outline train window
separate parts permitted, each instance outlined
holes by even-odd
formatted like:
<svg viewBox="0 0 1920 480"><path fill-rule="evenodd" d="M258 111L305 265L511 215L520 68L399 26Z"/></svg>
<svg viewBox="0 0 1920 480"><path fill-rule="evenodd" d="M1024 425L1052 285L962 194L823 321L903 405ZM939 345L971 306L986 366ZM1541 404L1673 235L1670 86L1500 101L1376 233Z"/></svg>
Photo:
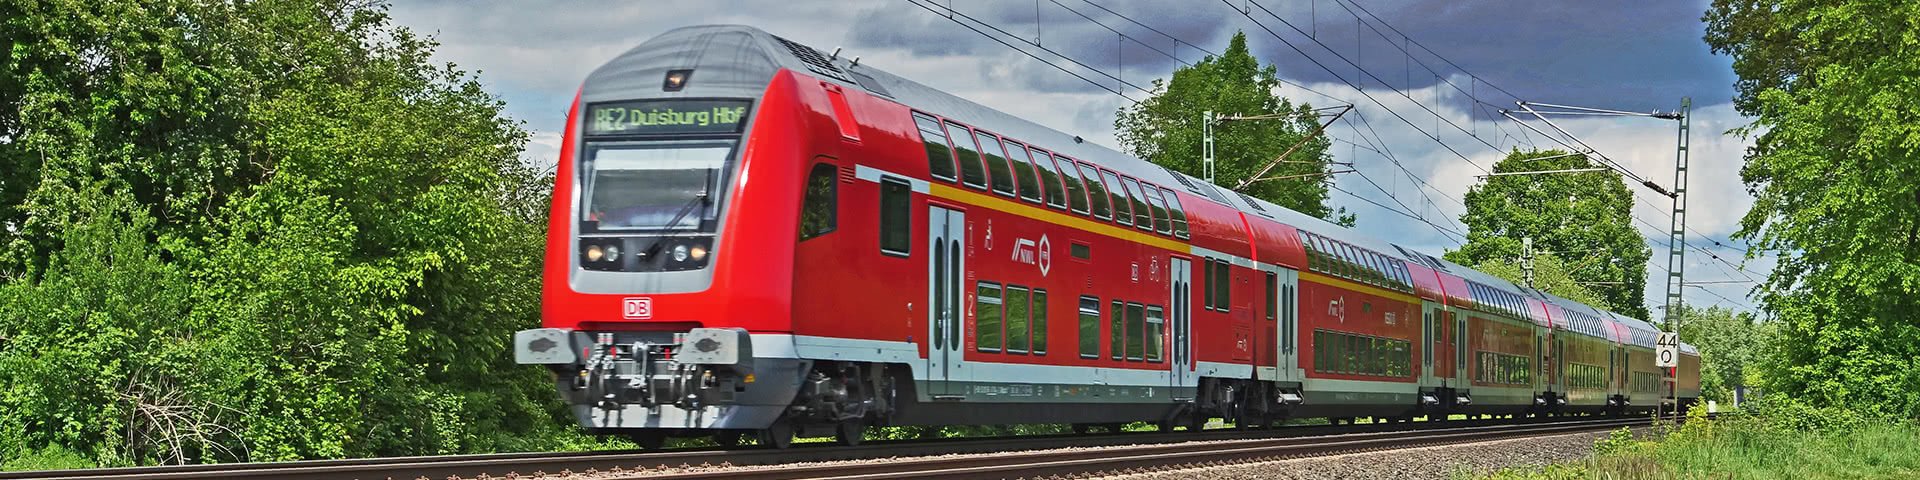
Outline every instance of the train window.
<svg viewBox="0 0 1920 480"><path fill-rule="evenodd" d="M1036 176L1035 167L1031 161L1030 153L1025 146L1019 143L1009 140L1007 144L1007 151L1015 174L1017 178L1019 196L1023 199L1035 203L1042 202L1041 186Z"/></svg>
<svg viewBox="0 0 1920 480"><path fill-rule="evenodd" d="M1276 273L1271 272L1265 272L1265 297L1262 304L1266 311L1266 319L1275 321L1278 308L1277 303L1278 285Z"/></svg>
<svg viewBox="0 0 1920 480"><path fill-rule="evenodd" d="M1118 175L1108 169L1099 169L1099 176L1110 198L1114 214L1114 220L1121 225L1132 225L1133 213L1127 195L1124 191L1124 186L1120 181Z"/></svg>
<svg viewBox="0 0 1920 480"><path fill-rule="evenodd" d="M976 349L982 352L1000 352L1002 344L1002 306L1000 285L992 282L978 282L976 292L975 319Z"/></svg>
<svg viewBox="0 0 1920 480"><path fill-rule="evenodd" d="M1217 296L1215 299L1216 310L1228 314L1231 310L1231 264L1225 261L1219 261L1214 272L1216 276L1213 280L1220 284L1213 290Z"/></svg>
<svg viewBox="0 0 1920 480"><path fill-rule="evenodd" d="M806 181L799 227L799 240L803 241L835 231L836 223L837 166L822 161L814 166Z"/></svg>
<svg viewBox="0 0 1920 480"><path fill-rule="evenodd" d="M1045 201L1048 206L1058 209L1067 209L1067 201L1063 192L1060 174L1055 163L1048 152L1036 148L1031 150L1032 154L1032 160L1040 176L1041 185L1045 195Z"/></svg>
<svg viewBox="0 0 1920 480"><path fill-rule="evenodd" d="M1162 188L1163 199L1166 203L1169 212L1172 217L1172 225L1174 237L1185 239L1190 237L1188 220L1181 203L1180 205L1178 194L1170 189Z"/></svg>
<svg viewBox="0 0 1920 480"><path fill-rule="evenodd" d="M1004 147L999 138L990 133L980 132L980 145L982 149L982 157L988 170L990 187L992 191L1009 197L1014 196L1014 178L1008 165Z"/></svg>
<svg viewBox="0 0 1920 480"><path fill-rule="evenodd" d="M1083 260L1090 260L1090 245L1077 242L1070 242L1070 256L1073 258Z"/></svg>
<svg viewBox="0 0 1920 480"><path fill-rule="evenodd" d="M1323 373L1326 371L1328 344L1325 338L1325 331L1317 329L1313 332L1312 341L1314 372L1319 373Z"/></svg>
<svg viewBox="0 0 1920 480"><path fill-rule="evenodd" d="M1363 252L1368 265L1368 275L1372 283L1376 285L1386 285L1386 276L1383 261L1377 253L1368 250Z"/></svg>
<svg viewBox="0 0 1920 480"><path fill-rule="evenodd" d="M1216 262L1210 257L1203 260L1203 275L1202 279L1203 287L1203 299L1204 309L1211 311L1215 309L1215 289L1219 287L1214 273Z"/></svg>
<svg viewBox="0 0 1920 480"><path fill-rule="evenodd" d="M1030 335L1028 328L1030 316L1030 297L1029 292L1026 288L1013 285L1009 285L1005 288L1002 310L1003 310L1006 336L1005 340L1006 352L1011 353L1026 353L1028 349L1028 342Z"/></svg>
<svg viewBox="0 0 1920 480"><path fill-rule="evenodd" d="M911 185L894 178L884 177L880 183L879 221L880 236L879 243L881 251L886 254L901 256L909 256L911 251L911 208L910 201Z"/></svg>
<svg viewBox="0 0 1920 480"><path fill-rule="evenodd" d="M1128 361L1139 361L1143 360L1144 342L1144 308L1142 304L1136 303L1126 303L1126 356Z"/></svg>
<svg viewBox="0 0 1920 480"><path fill-rule="evenodd" d="M1338 243L1335 247L1339 253L1342 261L1343 272L1343 276L1350 280L1356 281L1360 281L1359 268L1359 263L1352 246L1344 243Z"/></svg>
<svg viewBox="0 0 1920 480"><path fill-rule="evenodd" d="M1099 357L1100 311L1100 304L1097 297L1089 296L1080 296L1079 301L1078 319L1079 345L1079 353L1081 358L1095 358Z"/></svg>
<svg viewBox="0 0 1920 480"><path fill-rule="evenodd" d="M1111 310L1109 325L1109 333L1110 337L1109 352L1110 358L1114 360L1123 360L1125 349L1125 331L1124 302L1116 299L1112 301L1110 306Z"/></svg>
<svg viewBox="0 0 1920 480"><path fill-rule="evenodd" d="M1127 194L1134 216L1134 223L1137 228L1148 231L1154 230L1153 223L1154 219L1151 215L1149 206L1145 199L1141 185L1131 177L1121 176L1123 191Z"/></svg>
<svg viewBox="0 0 1920 480"><path fill-rule="evenodd" d="M1109 208L1109 195L1105 185L1101 180L1096 169L1088 164L1076 162L1080 175L1086 186L1091 204L1092 216L1098 219L1108 220L1112 217Z"/></svg>
<svg viewBox="0 0 1920 480"><path fill-rule="evenodd" d="M947 135L942 131L939 121L930 115L914 112L913 117L928 157L930 176L934 178L950 181L956 180L953 154L947 140Z"/></svg>
<svg viewBox="0 0 1920 480"><path fill-rule="evenodd" d="M985 189L987 178L980 159L978 147L973 134L967 127L949 121L945 123L951 142L955 149L955 154L960 173L960 180L962 184L977 189Z"/></svg>
<svg viewBox="0 0 1920 480"><path fill-rule="evenodd" d="M1053 160L1059 168L1061 178L1065 186L1066 196L1071 211L1084 215L1089 213L1089 208L1085 187L1079 175L1078 169L1072 159L1065 157L1055 157Z"/></svg>
<svg viewBox="0 0 1920 480"><path fill-rule="evenodd" d="M1160 362L1163 356L1164 346L1164 340L1163 333L1165 324L1163 307L1155 305L1147 305L1145 311L1145 346L1144 359L1149 362Z"/></svg>
<svg viewBox="0 0 1920 480"><path fill-rule="evenodd" d="M1047 319L1047 312L1048 306L1046 289L1034 289L1031 293L1031 313L1030 328L1032 332L1031 351L1034 355L1044 355L1047 351L1048 324Z"/></svg>
<svg viewBox="0 0 1920 480"><path fill-rule="evenodd" d="M1300 238L1302 247L1308 258L1308 264L1310 271L1319 272L1322 263L1319 257L1319 250L1316 244L1312 240L1312 235L1304 230L1296 230Z"/></svg>
<svg viewBox="0 0 1920 480"><path fill-rule="evenodd" d="M1166 204L1161 194L1162 189L1156 186L1141 181L1144 192L1153 213L1155 230L1164 235L1172 235L1172 224Z"/></svg>

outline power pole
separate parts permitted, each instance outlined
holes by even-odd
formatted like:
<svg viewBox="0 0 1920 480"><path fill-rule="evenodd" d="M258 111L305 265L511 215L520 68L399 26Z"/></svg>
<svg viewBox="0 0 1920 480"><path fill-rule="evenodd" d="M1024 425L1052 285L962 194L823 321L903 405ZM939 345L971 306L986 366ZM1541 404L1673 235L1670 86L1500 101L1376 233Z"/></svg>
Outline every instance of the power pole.
<svg viewBox="0 0 1920 480"><path fill-rule="evenodd" d="M1685 232L1687 178L1690 132L1689 123L1690 97L1684 97L1678 113L1678 137L1672 214L1669 244L1669 273L1667 289L1666 321L1669 332L1678 333L1677 317L1683 305L1684 275L1684 259L1686 247ZM1676 365L1668 379L1669 394L1668 399L1674 406L1677 415L1679 406L1677 402L1678 370Z"/></svg>
<svg viewBox="0 0 1920 480"><path fill-rule="evenodd" d="M1203 168L1204 180L1210 183L1214 183L1215 177L1215 154L1213 128L1215 121L1214 111L1204 111L1203 116Z"/></svg>
<svg viewBox="0 0 1920 480"><path fill-rule="evenodd" d="M1531 236L1523 237L1523 260L1522 265L1525 283L1528 288L1535 288L1534 281L1534 268L1533 264L1534 256L1533 242Z"/></svg>

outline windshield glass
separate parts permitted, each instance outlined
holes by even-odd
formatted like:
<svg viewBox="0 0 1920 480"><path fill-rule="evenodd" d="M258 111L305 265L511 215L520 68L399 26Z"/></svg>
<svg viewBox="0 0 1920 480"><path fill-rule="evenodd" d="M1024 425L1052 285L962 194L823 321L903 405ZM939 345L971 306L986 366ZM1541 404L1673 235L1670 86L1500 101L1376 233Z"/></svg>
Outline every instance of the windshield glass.
<svg viewBox="0 0 1920 480"><path fill-rule="evenodd" d="M581 211L583 230L684 230L711 231L718 206L718 193L726 175L728 159L736 141L726 140L589 147L581 169L585 180Z"/></svg>

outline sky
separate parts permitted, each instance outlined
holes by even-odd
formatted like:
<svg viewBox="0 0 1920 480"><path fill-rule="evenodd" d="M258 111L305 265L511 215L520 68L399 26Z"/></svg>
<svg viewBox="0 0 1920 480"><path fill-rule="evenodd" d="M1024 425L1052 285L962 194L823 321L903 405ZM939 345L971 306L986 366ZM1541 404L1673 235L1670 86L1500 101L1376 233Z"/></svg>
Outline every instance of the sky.
<svg viewBox="0 0 1920 480"><path fill-rule="evenodd" d="M1464 193L1510 149L1590 147L1647 180L1672 188L1678 138L1676 122L1643 117L1554 117L1554 126L1529 117L1524 125L1499 114L1523 101L1642 112L1675 110L1683 97L1692 97L1689 178L1687 282L1761 279L1774 266L1771 258L1744 259L1744 250L1729 238L1752 202L1738 174L1749 139L1726 133L1749 122L1730 107L1734 78L1728 57L1716 55L1702 42L1704 1L1547 2L1504 0L1254 0L1121 2L1113 0L852 0L827 3L772 0L530 3L409 1L390 7L395 23L439 41L435 59L471 71L506 103L506 111L535 133L525 155L532 162L552 163L571 97L592 68L660 33L689 24L746 24L844 56L1110 147L1117 147L1112 126L1116 110L1146 96L1152 81L1224 48L1234 32L1246 32L1254 56L1278 69L1286 98L1319 106L1355 105L1355 111L1328 128L1336 161L1353 163L1357 173L1337 175L1329 202L1358 214L1358 230L1437 256L1458 246L1467 227L1459 223ZM1657 318L1665 297L1670 198L1629 183L1636 196L1635 223L1653 250L1647 277L1646 302ZM1754 311L1750 283L1714 283L1686 288L1685 302ZM971 25L1009 44L1002 44L962 25Z"/></svg>

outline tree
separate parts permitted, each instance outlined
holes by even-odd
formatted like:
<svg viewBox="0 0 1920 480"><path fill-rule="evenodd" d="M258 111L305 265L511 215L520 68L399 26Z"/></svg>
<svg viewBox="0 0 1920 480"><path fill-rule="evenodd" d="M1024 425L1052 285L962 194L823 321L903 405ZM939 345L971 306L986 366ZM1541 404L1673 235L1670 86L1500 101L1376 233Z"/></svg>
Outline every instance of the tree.
<svg viewBox="0 0 1920 480"><path fill-rule="evenodd" d="M1743 385L1754 385L1757 367L1765 363L1768 345L1774 332L1773 325L1758 322L1750 313L1739 313L1723 307L1715 306L1704 309L1684 304L1675 317L1682 340L1698 348L1702 359L1701 373L1702 377L1701 391L1704 398L1725 402L1732 399L1732 388Z"/></svg>
<svg viewBox="0 0 1920 480"><path fill-rule="evenodd" d="M109 465L539 450L582 441L544 372L514 365L507 341L513 331L538 324L543 198L527 194L551 186L518 157L529 134L469 74L431 61L433 43L390 23L383 6L362 1L56 0L0 3L0 108L18 108L18 117L0 115L0 239L0 459L54 452Z"/></svg>
<svg viewBox="0 0 1920 480"><path fill-rule="evenodd" d="M1531 236L1537 251L1550 252L1564 260L1568 275L1584 284L1602 301L1595 305L1624 315L1645 319L1649 317L1643 301L1645 266L1652 253L1631 222L1632 197L1619 174L1610 171L1493 176L1472 187L1465 196L1466 211L1461 220L1469 227L1467 242L1458 250L1446 253L1447 260L1471 266L1494 260L1521 258L1523 239ZM1597 167L1583 155L1561 156L1567 153L1555 150L1523 152L1516 150L1494 165L1495 173L1591 168Z"/></svg>
<svg viewBox="0 0 1920 480"><path fill-rule="evenodd" d="M1222 122L1215 125L1216 183L1233 187L1306 138L1306 143L1268 173L1266 177L1304 175L1293 178L1261 181L1248 185L1242 192L1287 208L1347 226L1353 225L1354 215L1327 205L1329 175L1310 175L1330 172L1330 143L1325 136L1305 137L1320 126L1310 104L1296 104L1274 93L1279 86L1276 66L1263 66L1250 54L1244 32L1236 34L1221 57L1209 56L1191 66L1174 71L1171 81L1154 80L1150 97L1136 105L1121 108L1115 121L1116 134L1126 152L1162 166L1203 178L1203 112L1212 111L1219 115L1283 115L1277 119Z"/></svg>
<svg viewBox="0 0 1920 480"><path fill-rule="evenodd" d="M1571 300L1589 305L1600 305L1604 303L1600 297L1587 287L1582 285L1567 269L1563 260L1550 253L1536 255L1533 261L1534 276L1533 287L1540 290ZM1475 270L1504 279L1519 285L1526 285L1523 261L1518 259L1494 258L1474 265Z"/></svg>
<svg viewBox="0 0 1920 480"><path fill-rule="evenodd" d="M1733 238L1750 243L1749 257L1765 251L1777 255L1778 265L1756 292L1763 307L1780 323L1778 370L1768 375L1773 392L1829 404L1855 406L1908 417L1920 416L1920 191L1920 88L1920 22L1920 2L1909 0L1883 2L1747 0L1716 0L1705 14L1706 41L1716 53L1731 55L1737 79L1734 106L1754 122L1732 132L1755 139L1746 153L1742 176L1756 200Z"/></svg>

